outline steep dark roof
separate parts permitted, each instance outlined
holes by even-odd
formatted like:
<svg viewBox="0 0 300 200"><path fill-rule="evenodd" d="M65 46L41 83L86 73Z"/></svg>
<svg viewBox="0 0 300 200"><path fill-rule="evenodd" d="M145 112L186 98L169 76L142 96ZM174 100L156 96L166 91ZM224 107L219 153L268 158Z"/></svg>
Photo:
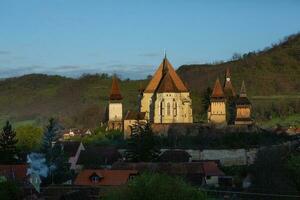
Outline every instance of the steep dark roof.
<svg viewBox="0 0 300 200"><path fill-rule="evenodd" d="M112 85L110 95L110 100L120 100L122 99L122 95L121 95L119 86L118 81L116 76L113 76L112 81Z"/></svg>
<svg viewBox="0 0 300 200"><path fill-rule="evenodd" d="M121 155L115 147L99 147L93 146L95 147L89 147L85 150L81 152L79 158L76 164L83 165L86 167L100 167L103 165L110 165L117 161L121 158Z"/></svg>
<svg viewBox="0 0 300 200"><path fill-rule="evenodd" d="M112 165L112 169L116 169L123 170L125 169L130 170L136 170L140 172L148 171L153 172L157 172L177 175L198 174L203 174L202 162L193 162L173 163L168 162L150 163L146 163L142 162L136 163L117 162Z"/></svg>
<svg viewBox="0 0 300 200"><path fill-rule="evenodd" d="M125 117L125 120L144 120L145 118L145 114L147 113L143 112L129 111L128 111Z"/></svg>
<svg viewBox="0 0 300 200"><path fill-rule="evenodd" d="M247 97L245 84L243 80L242 84L239 97L238 98L236 102L236 103L238 106L241 105L251 105L251 103Z"/></svg>
<svg viewBox="0 0 300 200"><path fill-rule="evenodd" d="M80 142L74 141L65 141L63 142L59 142L58 144L62 145L63 152L69 157L71 157L75 156L80 145Z"/></svg>
<svg viewBox="0 0 300 200"><path fill-rule="evenodd" d="M180 92L187 92L189 91L186 86L176 72L171 64L166 57L165 57L157 70L153 76L151 80L144 91L146 93L152 93L156 91L157 91L158 87L166 74L169 74L167 78L166 82L168 82L172 79L172 83L167 83L168 84L175 85L171 87L173 87ZM161 91L162 92L164 88L161 88L160 92ZM166 83L164 84L165 86L166 84Z"/></svg>
<svg viewBox="0 0 300 200"><path fill-rule="evenodd" d="M218 78L215 83L213 91L211 97L214 98L223 98L225 97L224 94L221 84L219 80L219 78Z"/></svg>
<svg viewBox="0 0 300 200"><path fill-rule="evenodd" d="M225 95L230 96L234 96L232 97L236 96L236 94L234 88L232 84L231 79L230 69L228 67L226 70L225 82L224 87L224 91Z"/></svg>
<svg viewBox="0 0 300 200"><path fill-rule="evenodd" d="M188 162L191 156L190 154L183 150L168 150L164 152L159 156L159 161L162 162Z"/></svg>

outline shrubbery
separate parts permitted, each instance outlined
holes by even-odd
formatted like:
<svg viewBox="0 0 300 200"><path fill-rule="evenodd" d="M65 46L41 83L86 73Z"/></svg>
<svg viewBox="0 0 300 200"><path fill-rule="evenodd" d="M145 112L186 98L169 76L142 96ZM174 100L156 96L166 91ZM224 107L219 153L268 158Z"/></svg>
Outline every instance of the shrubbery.
<svg viewBox="0 0 300 200"><path fill-rule="evenodd" d="M104 199L107 200L165 200L203 200L207 199L206 194L197 188L190 185L185 182L180 178L168 176L169 175L157 174L145 173L140 176L136 177L132 180L125 186L119 189L114 189L110 192L108 194Z"/></svg>

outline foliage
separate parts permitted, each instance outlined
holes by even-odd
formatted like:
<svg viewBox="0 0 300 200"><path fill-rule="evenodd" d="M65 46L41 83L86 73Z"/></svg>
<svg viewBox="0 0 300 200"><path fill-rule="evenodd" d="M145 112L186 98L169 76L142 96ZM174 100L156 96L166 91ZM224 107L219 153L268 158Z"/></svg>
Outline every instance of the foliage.
<svg viewBox="0 0 300 200"><path fill-rule="evenodd" d="M83 137L80 137L76 136L71 138L72 141L79 141L83 142L84 145L101 146L105 145L114 146L119 148L123 148L126 146L126 142L123 137L123 132L122 132L118 130L105 130L105 127L97 127L93 132L92 130L92 135L88 135Z"/></svg>
<svg viewBox="0 0 300 200"><path fill-rule="evenodd" d="M58 124L57 123L54 119L55 118L51 118L49 121L49 123L46 128L44 132L41 149L41 151L47 155L48 156L52 157L52 155L51 155L54 143L58 140L59 136L60 129Z"/></svg>
<svg viewBox="0 0 300 200"><path fill-rule="evenodd" d="M64 154L61 145L57 143L59 136L60 128L57 122L52 118L51 117L44 133L41 149L41 152L45 154L47 164L49 168L50 174L47 181L53 183L61 183L67 180L71 177L71 173L69 169L69 164L67 158Z"/></svg>
<svg viewBox="0 0 300 200"><path fill-rule="evenodd" d="M132 134L130 139L128 139L126 155L127 160L129 161L136 162L140 162L142 161L147 162L155 160L158 156L159 152L158 146L158 142L154 136L151 127L152 126L148 123L143 123L139 122L139 123L134 124L132 128Z"/></svg>
<svg viewBox="0 0 300 200"><path fill-rule="evenodd" d="M202 101L201 99L202 107L202 112L203 114L207 114L207 111L210 105L210 97L212 93L212 89L209 87L203 92L202 97Z"/></svg>
<svg viewBox="0 0 300 200"><path fill-rule="evenodd" d="M252 167L251 171L253 175L253 185L251 189L254 192L270 193L283 194L297 194L297 189L293 181L288 176L285 163L289 153L288 147L281 146L276 147L261 149L258 153L255 161Z"/></svg>
<svg viewBox="0 0 300 200"><path fill-rule="evenodd" d="M19 187L18 187L16 183L10 181L6 181L4 182L0 182L0 194L1 200L16 200L21 199L21 191Z"/></svg>
<svg viewBox="0 0 300 200"><path fill-rule="evenodd" d="M190 148L213 149L223 149L230 148L228 149L247 148L251 148L259 146L264 146L278 144L292 139L294 138L287 135L280 135L262 130L254 131L250 132L241 130L242 131L229 132L231 131L220 131L213 129L208 130L200 130L197 135L182 135L175 137L162 138L160 139L162 147L177 148Z"/></svg>
<svg viewBox="0 0 300 200"><path fill-rule="evenodd" d="M292 179L296 185L299 192L300 192L300 155L299 153L297 154L293 154L288 158L287 162L286 167L288 171L290 179Z"/></svg>
<svg viewBox="0 0 300 200"><path fill-rule="evenodd" d="M193 187L186 183L180 178L168 176L163 174L156 174L146 173L134 178L133 180L129 181L128 186L126 186L117 190L113 190L103 199L110 200L119 200L123 199L130 200L183 200L181 199L188 200L202 200L207 199L206 194L201 191L197 188Z"/></svg>
<svg viewBox="0 0 300 200"><path fill-rule="evenodd" d="M18 140L17 147L19 150L26 151L34 151L39 149L41 144L43 134L43 130L39 127L38 127L31 125L23 125L16 128L16 137Z"/></svg>
<svg viewBox="0 0 300 200"><path fill-rule="evenodd" d="M16 149L16 143L19 141L14 137L16 137L16 133L12 128L12 127L8 120L2 130L0 137L0 154L1 154L0 158L2 162L7 163L12 163L16 161L15 157L17 152Z"/></svg>

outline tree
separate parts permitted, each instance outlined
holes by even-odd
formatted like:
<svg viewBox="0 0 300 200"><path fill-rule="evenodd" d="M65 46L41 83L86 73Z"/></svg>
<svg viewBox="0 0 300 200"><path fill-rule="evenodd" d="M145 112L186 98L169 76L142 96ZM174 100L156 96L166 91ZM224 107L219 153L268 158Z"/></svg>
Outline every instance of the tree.
<svg viewBox="0 0 300 200"><path fill-rule="evenodd" d="M295 154L290 156L287 161L287 167L288 173L290 177L292 181L293 180L296 185L299 192L300 192L300 160L300 154Z"/></svg>
<svg viewBox="0 0 300 200"><path fill-rule="evenodd" d="M211 96L212 92L212 89L209 87L203 92L202 97L202 109L203 107L202 112L204 114L206 114L211 102L210 101Z"/></svg>
<svg viewBox="0 0 300 200"><path fill-rule="evenodd" d="M36 127L32 125L22 125L24 126L19 126L16 130L16 138L18 139L17 148L24 151L33 151L39 149L41 145L43 133L42 129L40 127Z"/></svg>
<svg viewBox="0 0 300 200"><path fill-rule="evenodd" d="M15 162L16 150L16 143L19 141L15 138L16 136L16 132L13 130L11 125L9 121L8 120L2 130L0 138L0 143L1 159L3 162L8 163Z"/></svg>
<svg viewBox="0 0 300 200"><path fill-rule="evenodd" d="M52 118L51 118L48 125L45 130L42 142L41 151L41 152L45 154L47 164L49 168L50 175L48 178L48 182L55 183L61 183L69 179L71 175L71 173L69 169L69 164L65 155L64 154L61 144L57 143L59 136L60 131L61 129L58 123Z"/></svg>
<svg viewBox="0 0 300 200"><path fill-rule="evenodd" d="M182 180L181 178L168 176L163 174L157 174L145 173L140 176L134 178L133 180L129 181L128 185L123 187L118 190L115 189L108 193L108 195L103 199L108 200L119 200L123 199L130 200L191 200L203 200L207 199L206 194L197 188L193 187Z"/></svg>
<svg viewBox="0 0 300 200"><path fill-rule="evenodd" d="M53 148L54 145L57 141L59 137L60 128L56 121L52 118L49 120L49 124L48 124L44 133L42 142L41 151L46 154L46 155L51 156L51 155Z"/></svg>
<svg viewBox="0 0 300 200"><path fill-rule="evenodd" d="M254 179L253 182L252 191L255 192L283 194L296 194L297 190L294 183L288 176L285 163L289 153L289 151L286 147L280 146L282 147L271 147L260 150L257 154L256 160L253 165L252 171Z"/></svg>
<svg viewBox="0 0 300 200"><path fill-rule="evenodd" d="M148 162L146 161L151 161L155 160L158 156L159 154L159 150L157 147L157 141L153 134L150 123L143 123L139 122L135 124L134 124L132 128L132 133L131 137L128 141L127 146L126 157L128 161L136 162L143 161Z"/></svg>
<svg viewBox="0 0 300 200"><path fill-rule="evenodd" d="M21 190L17 184L13 182L9 181L4 181L6 182L0 182L0 194L1 200L15 200L22 199L21 196L22 191Z"/></svg>

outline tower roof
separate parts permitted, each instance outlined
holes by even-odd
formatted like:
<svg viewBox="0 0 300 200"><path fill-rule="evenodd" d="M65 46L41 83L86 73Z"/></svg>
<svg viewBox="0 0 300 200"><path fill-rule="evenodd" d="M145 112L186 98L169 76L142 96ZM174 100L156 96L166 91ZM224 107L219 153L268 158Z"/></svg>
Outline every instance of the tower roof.
<svg viewBox="0 0 300 200"><path fill-rule="evenodd" d="M236 96L236 95L235 91L231 82L231 77L230 70L231 69L227 68L226 71L225 81L224 88L225 95L230 96Z"/></svg>
<svg viewBox="0 0 300 200"><path fill-rule="evenodd" d="M187 92L189 91L181 79L177 74L173 67L166 57L165 57L149 83L144 92L147 93L152 93L156 91L157 91L159 86L162 85L160 88L160 92L168 92L163 90L165 89L163 88L170 89L169 86L171 86L172 84L172 90L176 88L177 92ZM166 82L162 84L161 82ZM168 87L164 87L167 86L168 86Z"/></svg>
<svg viewBox="0 0 300 200"><path fill-rule="evenodd" d="M219 80L219 78L218 78L215 83L213 91L211 97L214 98L224 98L224 94L221 84Z"/></svg>
<svg viewBox="0 0 300 200"><path fill-rule="evenodd" d="M242 106L246 105L249 106L247 105L251 105L251 103L247 97L245 84L243 80L242 84L239 97L236 102L237 105L244 105Z"/></svg>
<svg viewBox="0 0 300 200"><path fill-rule="evenodd" d="M245 83L243 79L242 84L240 92L240 97L246 97L247 96L246 91Z"/></svg>
<svg viewBox="0 0 300 200"><path fill-rule="evenodd" d="M180 92L176 86L169 72L166 72L166 73L162 78L157 88L157 92L159 93L168 92L172 92L177 93L175 92Z"/></svg>
<svg viewBox="0 0 300 200"><path fill-rule="evenodd" d="M122 95L121 95L119 86L118 81L116 76L114 75L112 78L112 85L110 94L110 98L108 99L113 100L120 100L122 99Z"/></svg>

